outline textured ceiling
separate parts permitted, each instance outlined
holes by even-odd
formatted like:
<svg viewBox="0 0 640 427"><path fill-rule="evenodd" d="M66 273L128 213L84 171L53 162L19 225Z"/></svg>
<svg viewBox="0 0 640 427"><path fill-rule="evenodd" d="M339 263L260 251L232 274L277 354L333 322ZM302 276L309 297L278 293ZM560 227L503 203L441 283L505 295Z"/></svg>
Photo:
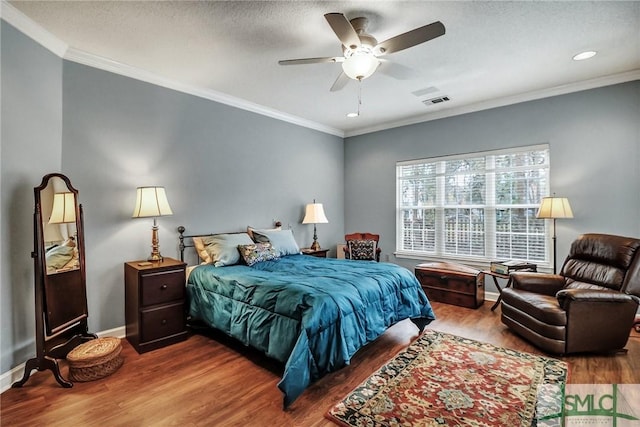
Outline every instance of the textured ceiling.
<svg viewBox="0 0 640 427"><path fill-rule="evenodd" d="M511 2L485 1L407 2L373 1L366 2L206 1L11 1L10 4L72 48L153 73L158 76L192 86L215 91L335 129L347 135L474 109L498 100L519 100L524 95L619 74L632 75L640 69L640 2ZM362 82L361 117L350 119L345 115L357 108L358 84L353 80L340 92L328 91L341 70L340 65L333 63L287 66L279 66L277 60L342 55L340 44L323 16L327 12L343 12L349 19L363 15L370 20L368 31L380 41L434 21L440 21L447 27L445 36L391 55L375 74ZM589 60L577 62L570 58L583 50L597 50L599 55ZM423 104L423 99L447 95L452 101L428 107ZM428 92L418 97L413 92Z"/></svg>

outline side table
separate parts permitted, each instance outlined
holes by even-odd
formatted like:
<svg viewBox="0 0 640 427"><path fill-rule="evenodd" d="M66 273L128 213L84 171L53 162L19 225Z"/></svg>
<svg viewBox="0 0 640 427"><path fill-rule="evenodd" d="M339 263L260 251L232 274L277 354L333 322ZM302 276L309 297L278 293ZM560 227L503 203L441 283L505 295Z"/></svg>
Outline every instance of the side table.
<svg viewBox="0 0 640 427"><path fill-rule="evenodd" d="M132 261L124 263L125 283L125 304L126 338L139 354L187 339L185 300L185 272L186 264L180 261L165 257L161 262Z"/></svg>
<svg viewBox="0 0 640 427"><path fill-rule="evenodd" d="M491 311L494 311L498 306L501 300L502 296L502 290L497 279L499 278L503 279L508 280L507 284L506 284L505 288L511 287L511 280L510 275L506 274L497 273L489 270L486 270L482 272L492 277L495 285L499 293L499 295L495 303L491 306Z"/></svg>
<svg viewBox="0 0 640 427"><path fill-rule="evenodd" d="M310 248L302 248L301 251L303 254L322 258L327 258L327 254L329 250L330 249L324 249L314 250Z"/></svg>
<svg viewBox="0 0 640 427"><path fill-rule="evenodd" d="M491 306L491 311L494 311L498 306L501 300L502 296L502 290L497 279L499 278L507 280L506 288L510 287L512 283L511 275L494 272L490 270L486 270L482 272L492 277L495 285L499 293L499 295L495 303ZM513 270L516 271L525 271L536 272L537 269L533 267L522 270Z"/></svg>

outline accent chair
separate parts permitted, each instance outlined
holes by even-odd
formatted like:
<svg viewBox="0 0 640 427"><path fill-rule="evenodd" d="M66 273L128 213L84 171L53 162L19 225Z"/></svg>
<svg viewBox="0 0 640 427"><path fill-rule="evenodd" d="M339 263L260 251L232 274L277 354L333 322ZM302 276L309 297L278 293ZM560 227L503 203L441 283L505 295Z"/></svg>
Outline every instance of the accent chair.
<svg viewBox="0 0 640 427"><path fill-rule="evenodd" d="M380 259L381 249L378 245L380 236L379 234L365 233L353 233L345 235L346 246L344 247L345 259L364 260L374 260L378 262Z"/></svg>

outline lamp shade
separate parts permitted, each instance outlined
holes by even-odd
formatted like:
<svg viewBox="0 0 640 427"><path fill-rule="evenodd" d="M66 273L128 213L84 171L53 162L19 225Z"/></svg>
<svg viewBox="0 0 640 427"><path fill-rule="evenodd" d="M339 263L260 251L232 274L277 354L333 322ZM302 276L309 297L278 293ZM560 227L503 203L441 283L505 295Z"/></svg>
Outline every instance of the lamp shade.
<svg viewBox="0 0 640 427"><path fill-rule="evenodd" d="M536 217L544 219L573 218L573 215L571 207L567 198L561 197L544 197L537 212Z"/></svg>
<svg viewBox="0 0 640 427"><path fill-rule="evenodd" d="M352 55L346 58L342 65L343 70L346 75L352 79L359 80L365 79L373 74L379 65L379 61L372 53L364 53L354 52Z"/></svg>
<svg viewBox="0 0 640 427"><path fill-rule="evenodd" d="M161 216L172 215L173 213L169 205L164 187L154 187L138 187L136 202L133 214L133 218L146 217L157 217Z"/></svg>
<svg viewBox="0 0 640 427"><path fill-rule="evenodd" d="M322 203L314 203L306 205L306 210L305 215L302 222L303 224L307 224L328 223L328 220L325 215Z"/></svg>
<svg viewBox="0 0 640 427"><path fill-rule="evenodd" d="M74 223L76 222L75 197L73 192L64 192L60 193L55 193L54 195L52 211L48 223L51 224Z"/></svg>

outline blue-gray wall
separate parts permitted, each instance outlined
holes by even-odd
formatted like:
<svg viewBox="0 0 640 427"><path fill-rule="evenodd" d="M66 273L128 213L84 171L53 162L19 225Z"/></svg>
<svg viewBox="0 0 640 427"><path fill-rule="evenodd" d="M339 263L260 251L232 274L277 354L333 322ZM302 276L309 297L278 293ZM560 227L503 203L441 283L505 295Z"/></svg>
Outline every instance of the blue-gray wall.
<svg viewBox="0 0 640 427"><path fill-rule="evenodd" d="M35 355L34 338L35 333L33 260L30 255L33 250L33 221L34 203L33 188L39 185L44 174L61 171L62 93L62 60L4 22L0 20L1 53L1 112L2 120L0 143L0 228L1 232L0 283L0 373L4 373L14 366Z"/></svg>
<svg viewBox="0 0 640 427"><path fill-rule="evenodd" d="M63 172L79 191L79 199L84 207L89 325L91 331L102 331L124 326L124 301L123 262L147 257L150 252L152 219L132 219L136 186L165 185L174 216L159 218L161 250L164 256L177 257L177 225L185 225L190 233L240 231L249 226L270 227L275 219L292 228L300 247L310 245L314 228L301 224L305 205L315 199L323 204L330 223L318 225L319 243L335 252L335 244L343 238L343 167L343 139L327 134L60 59L2 21L2 35L2 200L1 318L2 322L0 373L5 373L35 354L34 332L33 262L30 256L33 246L33 189L47 172Z"/></svg>
<svg viewBox="0 0 640 427"><path fill-rule="evenodd" d="M301 224L305 205L315 199L323 203L329 223L318 225L319 240L323 246L333 248L343 237L343 139L337 137L89 67L64 61L62 168L79 190L85 213L86 241L90 326L95 331L123 326L124 322L123 262L147 257L150 252L152 219L132 219L136 186L164 185L174 216L159 218L161 251L165 256L178 257L176 228L181 225L187 226L187 233L206 233L245 230L247 226L270 227L275 219L292 228L300 246L310 246L313 227Z"/></svg>
<svg viewBox="0 0 640 427"><path fill-rule="evenodd" d="M582 232L600 232L640 237L640 81L631 82L433 121L347 138L345 144L345 233L363 230L379 232L381 236L381 247L391 260L412 269L419 260L395 259L395 166L397 161L545 143L549 143L551 160L551 191L569 198L575 219L557 221L558 249L558 263L562 262L568 251L570 243Z"/></svg>
<svg viewBox="0 0 640 427"><path fill-rule="evenodd" d="M581 232L594 231L640 236L640 82L633 82L344 139L78 64L61 60L2 21L1 62L2 125L0 147L1 226L0 295L0 374L20 364L35 354L34 337L32 237L33 191L45 173L62 171L77 188L85 213L89 323L92 332L124 326L123 261L147 257L149 252L151 220L131 218L137 185L165 185L174 216L159 218L162 254L177 257L175 227L185 224L190 232L221 232L268 226L275 218L292 227L300 246L309 246L313 228L301 225L304 205L314 198L323 203L330 223L317 226L321 245L334 248L346 231L380 231L384 253L394 262L395 236L395 161L548 142L551 148L552 191L570 198L576 219L558 222L559 254L565 254L572 239ZM411 269L417 260L398 260Z"/></svg>

